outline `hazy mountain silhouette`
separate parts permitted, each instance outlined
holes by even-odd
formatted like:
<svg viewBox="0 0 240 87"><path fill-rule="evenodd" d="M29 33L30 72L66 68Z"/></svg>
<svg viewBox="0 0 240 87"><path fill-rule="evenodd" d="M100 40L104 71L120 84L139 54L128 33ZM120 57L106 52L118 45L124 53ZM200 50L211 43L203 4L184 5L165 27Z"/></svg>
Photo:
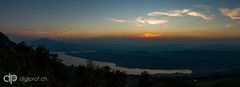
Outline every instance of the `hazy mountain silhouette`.
<svg viewBox="0 0 240 87"><path fill-rule="evenodd" d="M203 45L195 47L194 48L194 49L205 50L222 50L235 51L240 51L240 44L210 44L206 45Z"/></svg>
<svg viewBox="0 0 240 87"><path fill-rule="evenodd" d="M28 41L29 45L45 45L49 50L54 51L78 51L90 49L90 48L80 44L69 43L65 43L60 41L52 40L54 39L45 38L41 38L33 41L29 41L29 43Z"/></svg>
<svg viewBox="0 0 240 87"><path fill-rule="evenodd" d="M177 50L183 51L186 50L194 50L192 51L201 50L221 50L236 51L240 51L240 43L239 41L231 40L204 40L184 39L153 39L127 38L119 38L121 37L116 38L112 37L113 38L95 38L89 39L69 40L63 40L59 41L47 38L42 38L27 42L31 45L45 45L52 51L73 51L92 50L103 50L107 49L136 51L137 50L142 50L154 52L162 51Z"/></svg>
<svg viewBox="0 0 240 87"><path fill-rule="evenodd" d="M45 43L50 44L54 44L59 43L57 44L62 43L62 42L57 41L49 39L50 38L40 38L36 40L35 39L34 43L43 44L47 44Z"/></svg>

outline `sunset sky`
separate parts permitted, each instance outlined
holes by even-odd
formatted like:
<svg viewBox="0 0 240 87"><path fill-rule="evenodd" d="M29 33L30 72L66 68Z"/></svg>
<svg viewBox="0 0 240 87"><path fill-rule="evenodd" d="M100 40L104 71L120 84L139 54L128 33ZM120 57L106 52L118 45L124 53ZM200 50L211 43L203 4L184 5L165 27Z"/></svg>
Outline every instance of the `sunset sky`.
<svg viewBox="0 0 240 87"><path fill-rule="evenodd" d="M143 37L191 37L214 38L231 38L240 37L240 0L0 0L0 31L14 37L29 38L29 36L39 38L39 37L62 38L82 38L106 36Z"/></svg>

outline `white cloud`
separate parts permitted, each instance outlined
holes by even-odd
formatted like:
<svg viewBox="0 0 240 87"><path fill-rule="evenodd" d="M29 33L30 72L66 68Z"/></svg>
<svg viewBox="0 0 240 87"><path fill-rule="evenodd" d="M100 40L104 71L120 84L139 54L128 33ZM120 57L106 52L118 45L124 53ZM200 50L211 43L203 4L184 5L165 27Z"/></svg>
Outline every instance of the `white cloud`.
<svg viewBox="0 0 240 87"><path fill-rule="evenodd" d="M191 9L184 9L180 10L176 10L164 12L151 12L146 15L151 16L164 16L162 15L169 16L183 16L185 14L190 15L188 16L201 17L203 19L207 20L211 20L214 18L212 16L198 12L190 10ZM199 5L197 6L203 7L203 5Z"/></svg>
<svg viewBox="0 0 240 87"><path fill-rule="evenodd" d="M136 19L136 23L139 25L151 25L164 24L169 22L167 20L163 20L150 18L139 17L137 18Z"/></svg>
<svg viewBox="0 0 240 87"><path fill-rule="evenodd" d="M128 21L121 19L110 18L106 18L106 20L117 23L126 23Z"/></svg>
<svg viewBox="0 0 240 87"><path fill-rule="evenodd" d="M221 8L219 9L222 14L231 18L232 19L240 19L240 7L238 8L231 9L225 8Z"/></svg>
<svg viewBox="0 0 240 87"><path fill-rule="evenodd" d="M131 23L129 24L134 23L138 25L136 26L142 26L153 25L164 24L168 22L167 20L163 20L150 18L139 17L134 20L126 20L111 18L106 18L105 20L117 23Z"/></svg>
<svg viewBox="0 0 240 87"><path fill-rule="evenodd" d="M213 17L199 12L191 11L187 13L188 15L196 17L201 17L203 19L208 20L212 20L213 18Z"/></svg>
<svg viewBox="0 0 240 87"><path fill-rule="evenodd" d="M176 10L164 12L151 12L146 15L151 16L163 16L161 15L170 16L183 16L181 15L190 11L190 9L183 9L181 10Z"/></svg>

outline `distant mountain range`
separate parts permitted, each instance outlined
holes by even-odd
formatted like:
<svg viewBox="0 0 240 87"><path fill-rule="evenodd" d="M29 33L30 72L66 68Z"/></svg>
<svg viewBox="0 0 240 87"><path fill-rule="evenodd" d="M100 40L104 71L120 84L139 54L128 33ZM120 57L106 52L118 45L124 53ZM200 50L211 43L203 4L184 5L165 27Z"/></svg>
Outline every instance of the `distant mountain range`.
<svg viewBox="0 0 240 87"><path fill-rule="evenodd" d="M74 51L93 50L119 50L136 51L140 51L142 50L152 52L164 51L185 50L211 50L234 51L240 51L240 43L236 41L227 42L227 41L180 41L173 41L155 40L154 41L148 40L135 40L131 39L127 40L128 39L121 40L123 39L98 39L82 40L76 41L71 43L63 41L58 41L46 38L42 38L32 41L28 41L29 45L36 45L34 46L40 45L44 45L48 47L50 51Z"/></svg>
<svg viewBox="0 0 240 87"><path fill-rule="evenodd" d="M28 41L28 45L32 46L31 45L37 46L40 45L45 45L49 50L54 51L78 51L90 49L90 48L87 47L82 45L71 43L66 43L54 40L47 38L42 38L32 41Z"/></svg>

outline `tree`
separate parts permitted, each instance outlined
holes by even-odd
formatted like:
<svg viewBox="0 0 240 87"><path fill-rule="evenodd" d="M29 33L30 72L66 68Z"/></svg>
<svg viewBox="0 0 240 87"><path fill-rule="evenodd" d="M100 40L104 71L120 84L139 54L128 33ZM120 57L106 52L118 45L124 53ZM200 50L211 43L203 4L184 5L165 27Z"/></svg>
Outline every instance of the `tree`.
<svg viewBox="0 0 240 87"><path fill-rule="evenodd" d="M147 71L143 71L141 74L141 75L138 82L138 86L141 87L149 87L150 83L149 85L149 76L150 76Z"/></svg>

